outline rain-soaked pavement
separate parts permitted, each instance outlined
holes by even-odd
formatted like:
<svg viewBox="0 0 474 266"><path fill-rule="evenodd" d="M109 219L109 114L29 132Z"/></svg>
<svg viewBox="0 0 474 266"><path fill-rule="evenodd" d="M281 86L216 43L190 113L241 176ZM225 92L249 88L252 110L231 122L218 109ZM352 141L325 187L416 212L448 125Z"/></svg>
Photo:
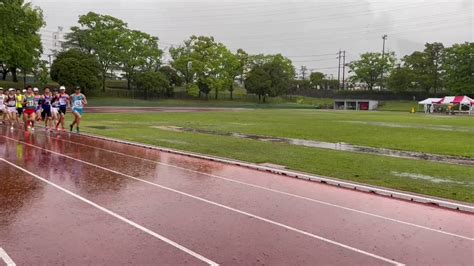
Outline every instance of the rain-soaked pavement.
<svg viewBox="0 0 474 266"><path fill-rule="evenodd" d="M459 157L425 153L409 151L397 150L356 145L345 143L335 143L318 141L287 138L273 137L263 136L248 134L229 132L221 132L209 130L171 126L154 126L154 128L171 131L191 132L196 133L234 137L239 138L256 140L266 142L285 143L293 145L324 149L370 154L401 158L413 159L464 165L470 165L474 166L474 159L470 158Z"/></svg>
<svg viewBox="0 0 474 266"><path fill-rule="evenodd" d="M388 265L393 264L434 265L474 265L474 215L405 201L397 200L229 165L75 135L38 131L33 134L8 130L0 126L0 264L8 257L18 265L46 265L57 264L76 265L103 264L118 265L127 264L182 265L217 264L244 265L266 264L273 265Z"/></svg>

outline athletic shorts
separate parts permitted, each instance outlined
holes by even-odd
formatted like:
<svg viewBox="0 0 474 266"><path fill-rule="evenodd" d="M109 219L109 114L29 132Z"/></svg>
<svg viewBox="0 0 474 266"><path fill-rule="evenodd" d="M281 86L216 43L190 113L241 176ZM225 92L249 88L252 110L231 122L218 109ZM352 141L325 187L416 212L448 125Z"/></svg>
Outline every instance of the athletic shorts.
<svg viewBox="0 0 474 266"><path fill-rule="evenodd" d="M8 112L11 113L17 113L16 107L6 107L8 108Z"/></svg>
<svg viewBox="0 0 474 266"><path fill-rule="evenodd" d="M83 113L83 108L73 108L72 111L77 113L82 116L84 112Z"/></svg>
<svg viewBox="0 0 474 266"><path fill-rule="evenodd" d="M25 109L24 112L25 115L31 116L31 115L36 113L35 110L36 109Z"/></svg>
<svg viewBox="0 0 474 266"><path fill-rule="evenodd" d="M0 113L4 113L7 112L6 107L4 106L0 106Z"/></svg>
<svg viewBox="0 0 474 266"><path fill-rule="evenodd" d="M17 108L17 112L19 115L20 117L23 113L23 108L21 107L19 108Z"/></svg>
<svg viewBox="0 0 474 266"><path fill-rule="evenodd" d="M42 108L38 106L37 108L36 106L35 112L41 111Z"/></svg>
<svg viewBox="0 0 474 266"><path fill-rule="evenodd" d="M41 116L43 120L47 117L50 118L52 116L51 109L52 108L43 108L43 110L41 114Z"/></svg>
<svg viewBox="0 0 474 266"><path fill-rule="evenodd" d="M59 113L59 111L57 107L52 107L51 110L52 115L58 115Z"/></svg>
<svg viewBox="0 0 474 266"><path fill-rule="evenodd" d="M66 114L67 106L60 106L59 109L59 114L64 114L65 115Z"/></svg>

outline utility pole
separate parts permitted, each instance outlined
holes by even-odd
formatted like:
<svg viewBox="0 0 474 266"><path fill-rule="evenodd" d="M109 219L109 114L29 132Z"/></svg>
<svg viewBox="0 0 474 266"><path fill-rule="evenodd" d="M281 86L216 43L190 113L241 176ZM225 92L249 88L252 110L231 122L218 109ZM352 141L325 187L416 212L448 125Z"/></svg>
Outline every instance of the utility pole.
<svg viewBox="0 0 474 266"><path fill-rule="evenodd" d="M384 60L385 52L385 43L388 36L389 35L385 34L382 36L383 42L382 59L382 63L381 80L381 90L384 88L383 83L384 85L383 80L384 68L385 64Z"/></svg>
<svg viewBox="0 0 474 266"><path fill-rule="evenodd" d="M52 63L52 59L51 61L52 54L48 54L49 62L49 67L51 71Z"/></svg>
<svg viewBox="0 0 474 266"><path fill-rule="evenodd" d="M302 80L305 80L306 76L307 67L303 65L302 67L301 65L301 72Z"/></svg>
<svg viewBox="0 0 474 266"><path fill-rule="evenodd" d="M345 62L346 56L346 52L344 49L343 54L343 66L342 81L342 88L344 91L345 87L345 68L346 64Z"/></svg>
<svg viewBox="0 0 474 266"><path fill-rule="evenodd" d="M341 50L339 50L338 55L338 85L339 83L338 88L339 88L341 82L340 77L341 60Z"/></svg>

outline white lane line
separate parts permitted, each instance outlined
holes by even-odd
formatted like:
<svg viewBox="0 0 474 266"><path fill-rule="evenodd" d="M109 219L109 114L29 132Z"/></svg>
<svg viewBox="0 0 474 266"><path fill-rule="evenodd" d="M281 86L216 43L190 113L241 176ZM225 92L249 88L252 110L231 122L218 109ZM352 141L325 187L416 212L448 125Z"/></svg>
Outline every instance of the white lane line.
<svg viewBox="0 0 474 266"><path fill-rule="evenodd" d="M15 262L11 259L4 249L0 247L0 259L1 259L5 262L7 266L16 266ZM0 160L4 160L2 159L0 158Z"/></svg>
<svg viewBox="0 0 474 266"><path fill-rule="evenodd" d="M292 197L313 202L319 204L337 208L344 210L366 215L384 220L409 226L442 234L467 240L474 241L474 238L469 237L437 229L432 228L425 226L403 221L396 219L363 211L327 202L306 197L269 188L228 178L212 174L202 172L185 168L170 164L152 160L131 155L106 149L85 144L58 138L55 139L66 142L86 147L94 148L100 150L107 152L132 158L146 161L170 167L194 173L200 174L243 185L259 189Z"/></svg>
<svg viewBox="0 0 474 266"><path fill-rule="evenodd" d="M128 219L116 213L89 200L66 189L60 186L17 165L8 161L7 159L0 158L0 160L46 183L81 201L90 205L120 220L160 240L200 260L210 265L216 266L218 264L191 250L161 235L151 230ZM0 248L0 257L2 254Z"/></svg>
<svg viewBox="0 0 474 266"><path fill-rule="evenodd" d="M106 171L132 179L141 182L178 194L194 199L238 213L267 223L281 227L285 229L311 237L358 253L389 263L400 266L404 264L360 249L348 245L313 234L287 225L262 217L237 209L212 201L177 190L129 175L78 159L53 151L18 140L3 136L6 138L22 144L60 156L92 166L102 170Z"/></svg>

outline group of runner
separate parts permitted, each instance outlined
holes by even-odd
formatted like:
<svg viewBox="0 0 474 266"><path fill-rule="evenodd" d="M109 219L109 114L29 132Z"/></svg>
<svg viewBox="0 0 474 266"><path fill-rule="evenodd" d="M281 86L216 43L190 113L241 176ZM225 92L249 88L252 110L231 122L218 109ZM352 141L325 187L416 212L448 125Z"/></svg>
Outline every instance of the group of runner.
<svg viewBox="0 0 474 266"><path fill-rule="evenodd" d="M45 130L61 130L65 131L65 117L68 107L70 107L74 116L74 120L70 127L71 133L75 125L77 133L81 132L79 128L83 113L83 109L87 102L85 95L81 93L81 89L79 87L75 89L75 93L68 95L64 86L60 86L59 90L55 90L45 87L41 95L39 89L28 86L22 91L11 88L6 92L0 87L0 114L2 119L1 123L5 124L9 123L13 131L15 124L20 128L20 118L23 117L23 123L24 129L34 131L34 127L36 122L44 121Z"/></svg>

